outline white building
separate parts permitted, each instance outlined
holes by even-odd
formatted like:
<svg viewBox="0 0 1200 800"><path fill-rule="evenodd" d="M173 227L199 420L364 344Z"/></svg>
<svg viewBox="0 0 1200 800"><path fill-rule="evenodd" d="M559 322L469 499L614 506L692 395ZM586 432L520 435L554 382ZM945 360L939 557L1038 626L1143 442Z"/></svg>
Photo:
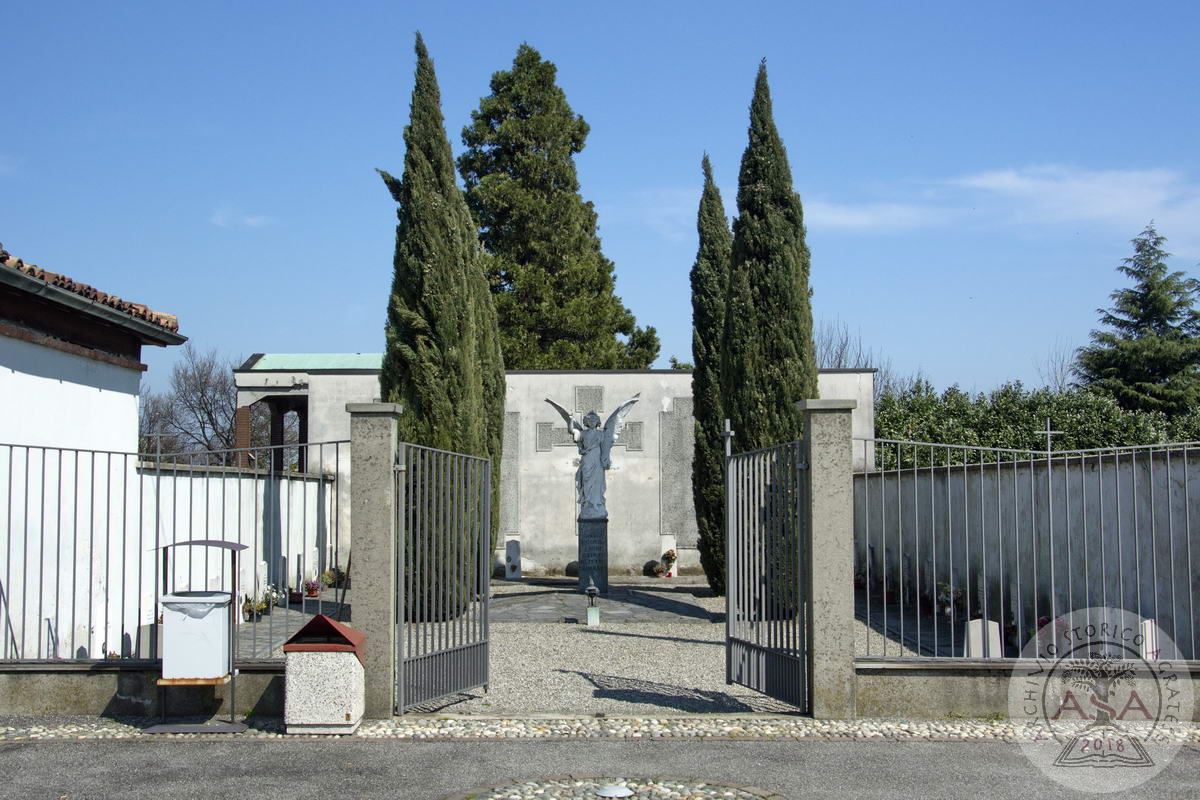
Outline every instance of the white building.
<svg viewBox="0 0 1200 800"><path fill-rule="evenodd" d="M154 610L130 575L140 576L153 568L151 520L137 457L142 346L172 346L184 342L176 318L25 262L0 248L0 513L0 658L100 657L129 654Z"/></svg>
<svg viewBox="0 0 1200 800"><path fill-rule="evenodd" d="M142 347L176 345L184 342L175 317L120 298L15 258L0 246L0 443L125 452L136 452L138 440L138 398L141 373L147 368L140 361Z"/></svg>
<svg viewBox="0 0 1200 800"><path fill-rule="evenodd" d="M525 573L562 572L576 556L574 473L578 462L575 447L559 415L544 400L548 397L575 412L595 410L604 416L623 400L641 393L613 454L613 469L607 474L610 570L637 572L668 549L677 550L680 568L699 568L691 479L694 427L691 372L678 370L534 371L513 370L507 376L500 516L501 545L495 556L510 577ZM239 412L248 447L250 405L264 401L271 409L281 438L283 415L295 412L300 420L301 444L349 439L350 426L346 403L379 401L380 353L347 354L257 354L235 371ZM822 370L817 381L821 397L855 399L858 404L852 418L854 437L871 438L874 431L874 370ZM318 447L308 447L308 459L318 459ZM326 446L323 467L332 471ZM343 543L347 542L348 520L342 526ZM338 469L344 478L348 463ZM343 492L349 481L340 480Z"/></svg>

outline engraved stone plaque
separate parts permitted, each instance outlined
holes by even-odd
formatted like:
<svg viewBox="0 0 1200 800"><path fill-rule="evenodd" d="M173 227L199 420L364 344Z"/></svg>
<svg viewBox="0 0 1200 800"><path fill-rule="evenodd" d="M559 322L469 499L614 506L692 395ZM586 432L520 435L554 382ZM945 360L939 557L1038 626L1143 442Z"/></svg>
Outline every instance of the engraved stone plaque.
<svg viewBox="0 0 1200 800"><path fill-rule="evenodd" d="M640 421L626 422L626 424L618 439L614 442L614 446L623 445L630 451L643 451L644 423Z"/></svg>
<svg viewBox="0 0 1200 800"><path fill-rule="evenodd" d="M575 386L575 409L576 413L584 414L590 411L600 413L603 409L603 403L604 391L602 386Z"/></svg>

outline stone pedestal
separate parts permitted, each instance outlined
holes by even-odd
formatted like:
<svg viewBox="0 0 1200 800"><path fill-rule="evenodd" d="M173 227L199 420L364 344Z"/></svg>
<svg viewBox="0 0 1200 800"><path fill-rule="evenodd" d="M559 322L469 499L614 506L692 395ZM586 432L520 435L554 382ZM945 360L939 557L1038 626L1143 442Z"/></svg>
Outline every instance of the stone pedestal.
<svg viewBox="0 0 1200 800"><path fill-rule="evenodd" d="M597 519L587 520L581 519L577 521L579 580L579 590L584 593L591 580L602 595L608 593L608 519Z"/></svg>

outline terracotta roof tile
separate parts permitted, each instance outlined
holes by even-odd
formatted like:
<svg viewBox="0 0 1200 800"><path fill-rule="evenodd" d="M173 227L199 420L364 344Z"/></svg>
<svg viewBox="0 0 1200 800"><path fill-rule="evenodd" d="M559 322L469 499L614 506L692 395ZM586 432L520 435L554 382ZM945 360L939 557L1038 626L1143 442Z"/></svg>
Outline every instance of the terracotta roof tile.
<svg viewBox="0 0 1200 800"><path fill-rule="evenodd" d="M132 302L99 290L89 285L74 280L64 275L43 269L13 256L0 245L0 266L14 270L62 289L79 295L92 301L120 311L132 317L158 326L173 333L178 333L178 321L177 316L153 310L142 304Z"/></svg>

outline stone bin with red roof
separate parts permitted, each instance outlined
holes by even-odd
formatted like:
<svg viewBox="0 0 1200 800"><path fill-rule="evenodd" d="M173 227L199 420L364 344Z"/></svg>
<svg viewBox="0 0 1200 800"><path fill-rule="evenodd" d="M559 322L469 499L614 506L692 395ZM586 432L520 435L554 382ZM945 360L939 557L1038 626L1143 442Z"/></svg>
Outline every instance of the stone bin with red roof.
<svg viewBox="0 0 1200 800"><path fill-rule="evenodd" d="M286 658L285 681L285 727L288 734L353 734L360 725L365 709L365 681L364 664L366 641L365 634L325 615L319 613L289 639L282 648Z"/></svg>

